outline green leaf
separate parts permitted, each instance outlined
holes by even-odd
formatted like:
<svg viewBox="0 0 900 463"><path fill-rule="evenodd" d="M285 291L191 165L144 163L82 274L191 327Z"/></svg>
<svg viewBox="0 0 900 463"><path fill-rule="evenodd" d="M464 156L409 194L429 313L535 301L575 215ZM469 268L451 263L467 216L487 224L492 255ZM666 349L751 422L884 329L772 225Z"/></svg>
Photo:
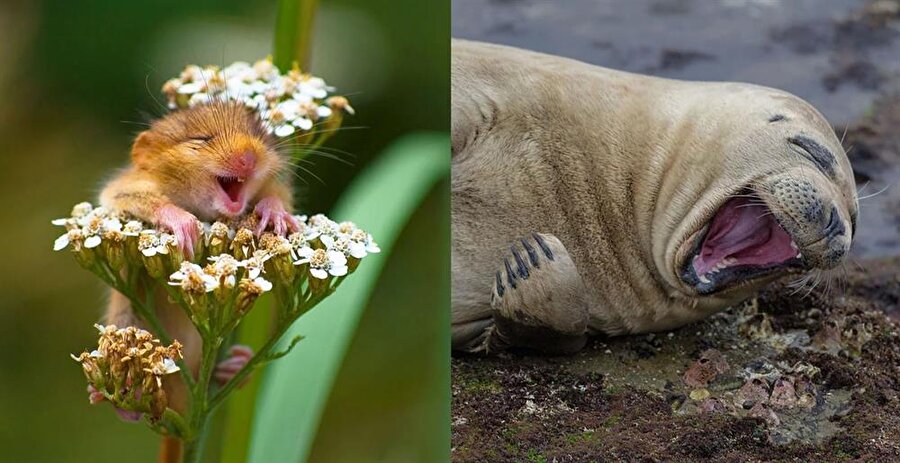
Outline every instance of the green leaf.
<svg viewBox="0 0 900 463"><path fill-rule="evenodd" d="M292 64L295 60L304 72L309 72L309 66L311 55L311 43L313 31L313 27L318 0L279 0L274 43L274 64L284 73L292 68Z"/></svg>
<svg viewBox="0 0 900 463"><path fill-rule="evenodd" d="M338 291L298 321L284 337L281 344L299 334L305 339L296 351L269 366L261 388L252 434L249 461L263 463L305 461L309 454L330 392L362 313L398 236L431 187L449 174L449 137L445 134L419 134L407 136L396 142L356 179L342 197L331 216L336 220L351 220L372 233L382 250L381 254L367 257L354 274L346 280Z"/></svg>
<svg viewBox="0 0 900 463"><path fill-rule="evenodd" d="M226 405L220 413L224 413L224 424L220 438L221 460L207 460L223 463L241 463L246 461L250 442L251 426L255 412L256 400L265 366L261 366L250 378L247 383L228 398ZM274 298L264 295L256 303L253 309L242 321L237 330L236 343L251 346L255 350L264 344L271 325L271 315Z"/></svg>

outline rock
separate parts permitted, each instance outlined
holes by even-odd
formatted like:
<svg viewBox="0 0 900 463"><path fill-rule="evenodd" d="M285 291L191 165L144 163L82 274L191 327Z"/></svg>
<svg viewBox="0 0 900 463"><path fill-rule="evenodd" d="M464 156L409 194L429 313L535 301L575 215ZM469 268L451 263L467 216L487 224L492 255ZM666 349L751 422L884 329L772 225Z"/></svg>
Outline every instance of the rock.
<svg viewBox="0 0 900 463"><path fill-rule="evenodd" d="M765 403L758 403L752 407L747 416L757 418L763 419L769 427L776 427L780 424L780 420L776 413Z"/></svg>
<svg viewBox="0 0 900 463"><path fill-rule="evenodd" d="M794 385L790 378L782 377L775 381L769 401L770 405L775 408L791 408L797 404L797 397Z"/></svg>
<svg viewBox="0 0 900 463"><path fill-rule="evenodd" d="M767 402L769 397L769 386L766 380L762 378L754 378L747 381L737 392L734 397L734 402L735 406L747 409L759 404Z"/></svg>
<svg viewBox="0 0 900 463"><path fill-rule="evenodd" d="M692 388L706 388L718 375L728 371L729 366L723 354L715 349L709 349L701 353L701 357L687 369L683 376L683 380L686 385Z"/></svg>

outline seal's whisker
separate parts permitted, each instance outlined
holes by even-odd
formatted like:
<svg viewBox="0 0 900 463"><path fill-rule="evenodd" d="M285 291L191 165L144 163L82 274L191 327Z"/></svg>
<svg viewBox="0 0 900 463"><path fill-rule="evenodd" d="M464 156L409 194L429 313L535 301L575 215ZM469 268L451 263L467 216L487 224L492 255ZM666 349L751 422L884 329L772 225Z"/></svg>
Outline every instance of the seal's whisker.
<svg viewBox="0 0 900 463"><path fill-rule="evenodd" d="M887 191L892 185L889 184L880 190L874 193L867 195L859 197L858 198L859 202L860 201L874 197L883 193Z"/></svg>
<svg viewBox="0 0 900 463"><path fill-rule="evenodd" d="M857 195L861 195L866 188L871 184L871 181L866 181L863 185L857 188Z"/></svg>

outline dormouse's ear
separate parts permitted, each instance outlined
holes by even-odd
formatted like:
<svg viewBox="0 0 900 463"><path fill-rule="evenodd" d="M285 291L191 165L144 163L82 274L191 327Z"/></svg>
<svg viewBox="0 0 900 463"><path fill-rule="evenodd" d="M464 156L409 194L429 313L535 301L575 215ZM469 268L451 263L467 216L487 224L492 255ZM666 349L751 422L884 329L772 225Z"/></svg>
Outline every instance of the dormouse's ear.
<svg viewBox="0 0 900 463"><path fill-rule="evenodd" d="M134 164L139 165L150 161L154 154L160 151L161 147L160 143L159 136L150 130L147 130L140 133L136 138L133 144L131 152L132 160Z"/></svg>

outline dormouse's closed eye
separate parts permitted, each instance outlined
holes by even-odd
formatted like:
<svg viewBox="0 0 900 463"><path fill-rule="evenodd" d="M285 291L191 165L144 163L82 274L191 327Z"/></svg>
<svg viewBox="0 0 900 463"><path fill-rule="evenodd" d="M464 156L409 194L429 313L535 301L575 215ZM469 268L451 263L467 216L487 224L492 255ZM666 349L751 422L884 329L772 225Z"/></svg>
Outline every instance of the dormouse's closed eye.
<svg viewBox="0 0 900 463"><path fill-rule="evenodd" d="M187 137L188 142L189 141L200 142L205 143L210 141L214 139L214 135L195 135Z"/></svg>

